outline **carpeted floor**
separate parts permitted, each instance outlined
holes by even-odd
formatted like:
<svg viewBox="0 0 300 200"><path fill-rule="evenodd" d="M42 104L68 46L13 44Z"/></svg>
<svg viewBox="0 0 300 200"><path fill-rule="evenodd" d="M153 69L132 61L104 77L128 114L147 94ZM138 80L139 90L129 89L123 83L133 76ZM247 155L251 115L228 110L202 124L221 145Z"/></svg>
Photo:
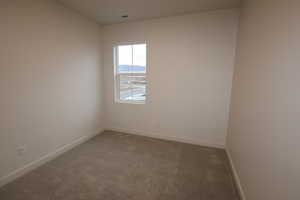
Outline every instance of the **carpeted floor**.
<svg viewBox="0 0 300 200"><path fill-rule="evenodd" d="M137 136L113 132L106 132L81 145L8 185L0 188L0 199L3 200L239 200L234 184L227 157L224 150L204 147Z"/></svg>

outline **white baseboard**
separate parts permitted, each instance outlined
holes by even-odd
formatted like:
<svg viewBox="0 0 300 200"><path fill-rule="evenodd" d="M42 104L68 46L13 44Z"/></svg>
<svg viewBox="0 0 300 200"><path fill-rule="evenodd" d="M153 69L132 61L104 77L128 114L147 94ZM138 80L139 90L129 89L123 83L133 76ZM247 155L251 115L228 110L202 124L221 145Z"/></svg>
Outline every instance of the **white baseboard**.
<svg viewBox="0 0 300 200"><path fill-rule="evenodd" d="M166 140L179 142L197 145L201 146L210 147L221 149L225 149L225 145L212 143L211 142L203 141L199 142L192 139L187 138L183 138L175 136L168 136L156 133L152 133L141 131L129 129L119 128L105 128L106 131L112 131L125 133L130 134L138 135L143 136L160 139Z"/></svg>
<svg viewBox="0 0 300 200"><path fill-rule="evenodd" d="M245 194L242 186L241 183L240 179L234 164L232 158L232 157L229 150L227 149L229 148L226 148L226 152L228 156L230 163L231 168L233 172L235 182L240 196L241 200L246 200Z"/></svg>
<svg viewBox="0 0 300 200"><path fill-rule="evenodd" d="M0 178L0 187L1 187L28 173L29 172L37 168L54 159L64 153L85 142L89 140L97 135L102 133L105 130L101 129L95 133L91 134L92 135L83 136L70 143L65 145L53 152L49 153L34 161L20 168L15 170L7 175L4 176Z"/></svg>

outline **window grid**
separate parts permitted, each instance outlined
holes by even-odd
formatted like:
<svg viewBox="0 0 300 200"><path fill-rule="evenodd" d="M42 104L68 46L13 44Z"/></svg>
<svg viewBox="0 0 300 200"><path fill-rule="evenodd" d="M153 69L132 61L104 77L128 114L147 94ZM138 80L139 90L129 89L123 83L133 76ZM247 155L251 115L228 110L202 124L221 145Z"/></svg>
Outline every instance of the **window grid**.
<svg viewBox="0 0 300 200"><path fill-rule="evenodd" d="M144 43L136 43L132 44L128 44L120 45L114 47L115 79L115 102L120 103L129 103L144 104L146 101L146 95L147 83L146 79L147 65L147 45ZM120 55L120 47L130 47L131 55L131 63L124 64L119 62L121 57L124 63L124 57L126 61L127 56ZM138 53L138 45L140 48ZM141 65L134 63L142 63Z"/></svg>

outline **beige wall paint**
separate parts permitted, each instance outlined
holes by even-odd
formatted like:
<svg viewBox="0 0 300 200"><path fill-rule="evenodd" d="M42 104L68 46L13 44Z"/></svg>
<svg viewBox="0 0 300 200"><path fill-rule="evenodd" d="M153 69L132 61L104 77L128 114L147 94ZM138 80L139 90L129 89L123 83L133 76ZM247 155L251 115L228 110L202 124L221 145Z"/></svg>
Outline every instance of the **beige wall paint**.
<svg viewBox="0 0 300 200"><path fill-rule="evenodd" d="M101 92L102 82L100 42L101 33L98 25L89 21L72 11L51 0L9 0L0 2L0 139L0 178L17 169L83 136L94 134L102 129L102 99ZM18 156L17 149L26 144L27 152L22 156Z"/></svg>
<svg viewBox="0 0 300 200"><path fill-rule="evenodd" d="M299 65L300 61L300 28L299 24L300 16L300 2L291 0L249 0L244 3L242 11L241 24L234 79L229 133L228 138L228 147L242 184L244 191L247 200L300 200L299 188L300 184L300 158L299 154L300 128L300 98L299 89L300 81L299 77L300 71Z"/></svg>
<svg viewBox="0 0 300 200"><path fill-rule="evenodd" d="M219 147L224 145L227 129L231 88L232 81L238 18L238 9L231 9L181 16L144 21L105 26L103 44L105 76L105 104L106 128L128 132L164 138L173 139ZM148 92L147 103L143 105L122 104L114 103L113 58L113 45L122 42L135 42L137 41L146 41L148 45Z"/></svg>

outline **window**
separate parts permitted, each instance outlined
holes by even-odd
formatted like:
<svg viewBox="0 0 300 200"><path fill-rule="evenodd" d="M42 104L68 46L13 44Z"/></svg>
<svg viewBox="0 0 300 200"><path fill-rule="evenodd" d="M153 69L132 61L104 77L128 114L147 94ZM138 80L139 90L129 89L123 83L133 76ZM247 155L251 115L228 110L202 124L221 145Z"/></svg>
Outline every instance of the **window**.
<svg viewBox="0 0 300 200"><path fill-rule="evenodd" d="M114 48L115 70L115 101L121 103L145 103L146 99L146 86L147 84L146 79L147 61L146 63L147 45L144 43L137 44L119 45Z"/></svg>

